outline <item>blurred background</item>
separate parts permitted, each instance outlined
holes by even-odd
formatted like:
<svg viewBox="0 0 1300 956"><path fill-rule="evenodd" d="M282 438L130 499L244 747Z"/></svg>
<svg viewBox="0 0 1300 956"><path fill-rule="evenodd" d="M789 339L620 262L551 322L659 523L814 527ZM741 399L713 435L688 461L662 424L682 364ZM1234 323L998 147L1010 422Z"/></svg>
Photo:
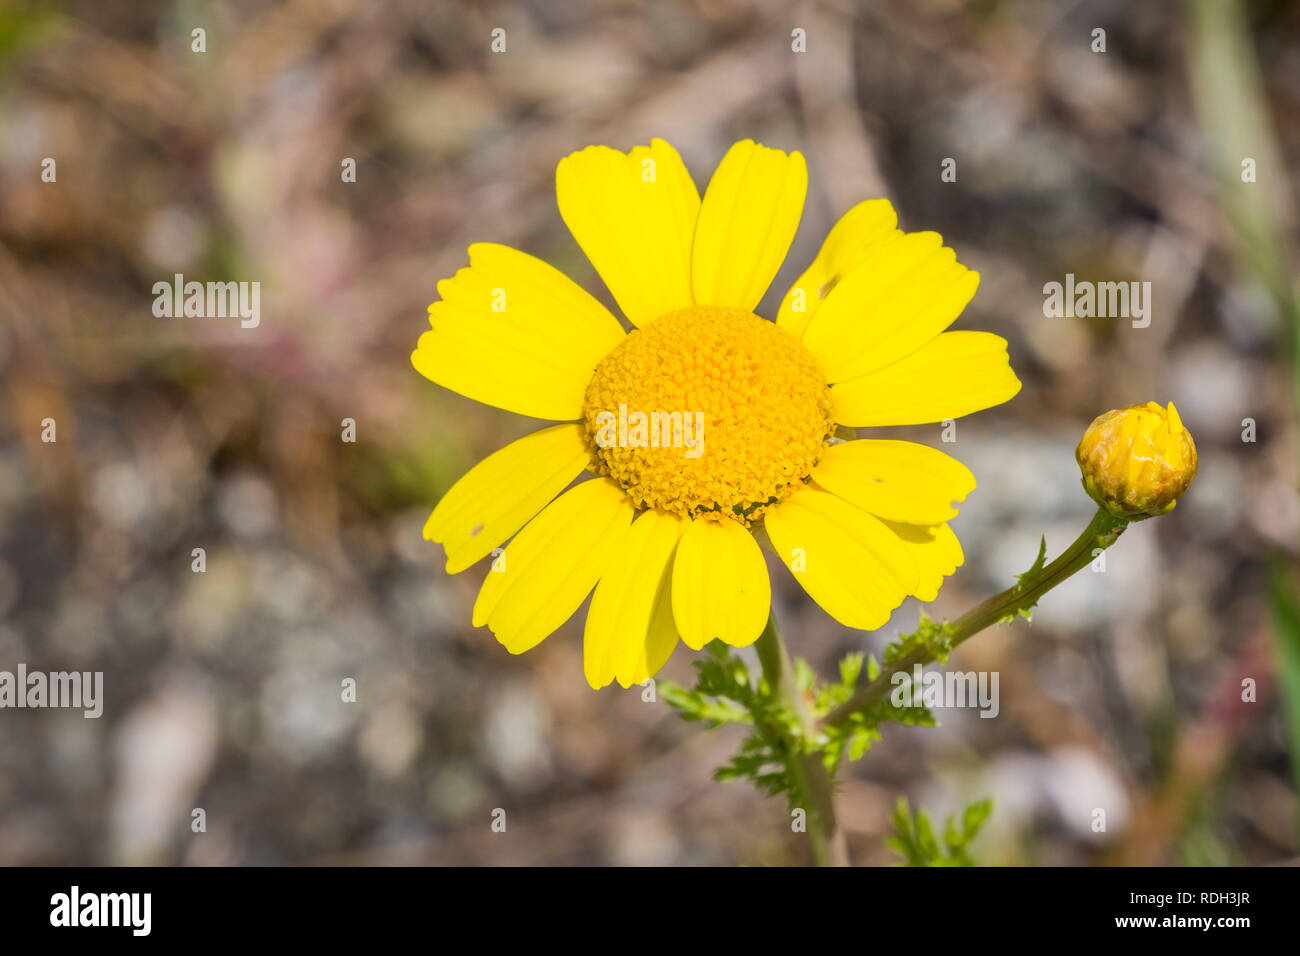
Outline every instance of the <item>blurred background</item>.
<svg viewBox="0 0 1300 956"><path fill-rule="evenodd" d="M966 461L981 481L955 523L967 560L929 613L953 616L1027 569L1045 531L1050 555L1069 543L1092 514L1071 454L1084 427L1100 411L1150 399L1176 402L1200 449L1200 477L1172 516L1132 527L1105 560L1048 596L1033 618L980 635L953 656L953 667L1000 672L1000 715L941 710L939 730L883 727L883 740L846 774L837 807L858 864L895 863L882 841L900 794L939 816L987 795L995 813L973 852L980 862L1033 864L1278 863L1300 855L1293 753L1300 740L1300 630L1293 596L1300 529L1293 352L1295 223L1286 178L1300 156L1300 7L1287 2L731 2L170 2L89 1L0 6L0 669L103 670L105 709L97 721L66 711L0 711L0 864L792 864L809 859L782 802L709 777L739 744L738 732L701 732L634 690L592 692L582 678L581 613L533 652L514 659L469 614L485 565L451 579L420 528L439 496L477 460L538 424L467 400L424 381L408 362L439 280L464 265L469 242L501 241L548 260L612 303L556 212L552 173L561 156L594 142L626 149L660 135L678 146L701 191L729 144L744 137L806 154L811 172L807 206L790 258L764 303L767 315L839 215L863 198L891 197L907 230L935 229L984 280L958 326L1003 334L1025 389L1009 404L958 422L955 445L940 445L940 426L896 430ZM877 650L918 618L912 601L874 635L837 626L773 563L775 595L788 644L826 674L849 649ZM152 285L179 272L188 279L261 282L261 321L155 318ZM1075 277L1152 283L1152 322L1043 317L1043 284ZM681 646L663 676L689 684L691 652ZM507 811L507 833L491 832L493 809ZM340 701L343 679L356 679L357 702ZM1093 832L1093 807L1107 808L1107 831ZM1256 681L1257 701L1242 703L1242 679ZM341 441L343 418L356 421L356 443Z"/></svg>

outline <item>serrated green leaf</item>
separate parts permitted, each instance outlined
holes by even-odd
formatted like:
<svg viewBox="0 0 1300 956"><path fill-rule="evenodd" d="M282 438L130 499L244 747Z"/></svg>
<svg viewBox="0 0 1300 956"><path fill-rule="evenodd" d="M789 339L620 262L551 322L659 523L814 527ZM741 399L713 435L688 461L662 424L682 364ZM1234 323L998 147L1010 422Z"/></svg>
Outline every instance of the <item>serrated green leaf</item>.
<svg viewBox="0 0 1300 956"><path fill-rule="evenodd" d="M1035 561L1027 571L1017 576L1018 583L1023 586L1026 580L1037 574L1045 567L1046 561L1046 539L1044 534L1040 540L1040 547Z"/></svg>

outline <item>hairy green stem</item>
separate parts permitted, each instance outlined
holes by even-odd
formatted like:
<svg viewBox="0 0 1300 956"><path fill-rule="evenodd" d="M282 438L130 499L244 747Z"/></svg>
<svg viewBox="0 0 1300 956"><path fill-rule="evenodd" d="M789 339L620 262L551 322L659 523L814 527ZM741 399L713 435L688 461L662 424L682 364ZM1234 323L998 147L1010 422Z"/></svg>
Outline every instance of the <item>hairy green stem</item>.
<svg viewBox="0 0 1300 956"><path fill-rule="evenodd" d="M949 647L955 647L989 626L1011 618L1034 606L1042 596L1094 560L1094 550L1108 548L1119 536L1129 522L1099 509L1089 525L1065 552L1044 567L1024 576L1018 584L983 602L960 617L951 624ZM826 715L818 726L823 727L840 723L856 712L886 696L892 689L894 675L900 672L911 674L915 666L927 664L935 659L935 652L925 647L912 651L882 670L877 679L858 690L849 700Z"/></svg>
<svg viewBox="0 0 1300 956"><path fill-rule="evenodd" d="M807 752L803 742L814 733L814 720L809 706L795 680L793 668L776 623L774 612L770 611L767 623L755 646L765 676L772 693L780 696L798 718L803 730L800 739L786 739L786 762L795 788L796 804L805 809L813 856L818 866L849 866L846 838L836 822L833 805L833 779L818 752Z"/></svg>

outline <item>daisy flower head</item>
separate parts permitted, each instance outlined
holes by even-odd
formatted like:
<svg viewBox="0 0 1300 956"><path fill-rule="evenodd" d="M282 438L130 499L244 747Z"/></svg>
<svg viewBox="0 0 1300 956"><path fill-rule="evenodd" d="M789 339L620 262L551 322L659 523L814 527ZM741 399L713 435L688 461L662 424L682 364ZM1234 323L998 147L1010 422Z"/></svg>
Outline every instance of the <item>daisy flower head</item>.
<svg viewBox="0 0 1300 956"><path fill-rule="evenodd" d="M676 150L658 139L628 152L593 145L561 160L556 178L559 212L633 329L553 266L501 244L472 244L468 266L442 282L411 362L424 377L468 397L519 414L560 422L514 442L477 464L444 495L425 526L424 537L444 545L452 574L496 553L473 609L473 625L486 625L512 654L532 648L562 625L594 590L584 631L584 668L591 686L640 684L664 666L679 640L696 650L715 638L742 647L758 639L769 614L772 589L756 530L817 604L846 627L877 629L908 594L931 601L963 556L948 522L976 482L967 467L933 447L886 438L834 440L837 426L895 426L942 422L1002 403L1019 392L1002 337L983 332L946 331L972 297L979 280L933 232L904 233L888 200L864 201L840 218L771 321L754 314L793 241L807 190L804 157L743 140L730 148L701 196Z"/></svg>

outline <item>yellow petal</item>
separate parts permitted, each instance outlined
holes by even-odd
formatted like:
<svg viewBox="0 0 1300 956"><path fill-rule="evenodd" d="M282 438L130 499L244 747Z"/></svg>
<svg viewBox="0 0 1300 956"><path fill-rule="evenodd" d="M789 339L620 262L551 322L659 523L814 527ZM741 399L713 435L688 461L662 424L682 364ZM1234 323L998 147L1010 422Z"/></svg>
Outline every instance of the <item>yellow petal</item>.
<svg viewBox="0 0 1300 956"><path fill-rule="evenodd" d="M598 689L617 679L624 688L653 676L666 662L676 644L677 635L668 612L672 559L684 523L680 518L665 512L646 510L633 523L616 556L596 587L589 610L584 635L584 670L590 686Z"/></svg>
<svg viewBox="0 0 1300 956"><path fill-rule="evenodd" d="M494 244L474 244L469 249L470 266L437 284L441 300L429 306L431 329L421 336L411 362L420 373L442 386L486 404L542 419L565 420L581 418L584 392L596 364L622 339L624 332L616 319L597 301L555 268L522 252Z"/></svg>
<svg viewBox="0 0 1300 956"><path fill-rule="evenodd" d="M964 559L959 540L946 523L929 526L907 524L885 521L886 525L897 534L910 551L918 566L918 584L912 593L922 601L933 601L937 596L944 577L952 574L962 564Z"/></svg>
<svg viewBox="0 0 1300 956"><path fill-rule="evenodd" d="M958 513L952 502L964 499L976 486L975 477L965 465L938 450L909 441L861 439L834 445L826 449L811 475L820 486L860 508L886 520L928 525L947 521Z"/></svg>
<svg viewBox="0 0 1300 956"><path fill-rule="evenodd" d="M639 652L625 661L626 668L616 675L621 684L626 687L641 683L657 674L669 660L679 641L679 635L673 616L671 602L671 585L662 588L656 599L655 607L643 646L644 654Z"/></svg>
<svg viewBox="0 0 1300 956"><path fill-rule="evenodd" d="M744 139L730 149L714 173L703 200L694 239L692 262L692 279L695 304L738 308L753 311L778 271L796 231L801 216L807 185L807 169L801 153L788 154Z"/></svg>
<svg viewBox="0 0 1300 956"><path fill-rule="evenodd" d="M510 653L517 654L532 648L571 616L610 565L625 539L634 511L623 490L607 478L583 482L565 493L527 524L494 561L479 594L473 613L473 626L487 625Z"/></svg>
<svg viewBox="0 0 1300 956"><path fill-rule="evenodd" d="M861 202L843 215L828 234L815 260L794 284L783 299L776 319L776 323L801 338L810 320L843 277L868 260L883 242L903 234L897 229L897 215L888 200L877 199Z"/></svg>
<svg viewBox="0 0 1300 956"><path fill-rule="evenodd" d="M919 574L915 559L901 539L880 520L827 492L809 488L795 494L768 512L764 520L768 535L780 559L790 568L797 582L827 613L846 626L872 630L883 625L906 596L918 588Z"/></svg>
<svg viewBox="0 0 1300 956"><path fill-rule="evenodd" d="M942 246L942 239L932 231L897 235L885 240L854 270L847 273L836 284L808 324L803 337L804 344L819 360L830 383L845 381L876 371L916 351L951 325L972 298L979 283L979 275L957 262L954 250Z"/></svg>
<svg viewBox="0 0 1300 956"><path fill-rule="evenodd" d="M695 520L689 523L678 546L673 569L672 600L673 615L683 641L696 651L715 638L737 648L752 644L760 635L767 620L771 604L770 581L760 548L750 532L734 521Z"/></svg>
<svg viewBox="0 0 1300 956"><path fill-rule="evenodd" d="M678 153L666 142L656 138L649 146L637 146L629 155L605 146L591 146L561 159L556 172L557 198L561 216L630 321L640 325L663 314L692 305L690 270L692 242L700 206L699 194Z"/></svg>
<svg viewBox="0 0 1300 956"><path fill-rule="evenodd" d="M443 544L447 554L447 573L454 574L477 562L517 531L584 470L590 459L581 424L561 424L541 430L503 447L476 465L451 487L437 505L424 527L424 538Z"/></svg>
<svg viewBox="0 0 1300 956"><path fill-rule="evenodd" d="M1005 402L1019 392L1021 385L1010 367L1004 338L985 332L959 331L943 333L910 355L878 371L831 387L835 420L849 426L878 426L924 424L953 419Z"/></svg>

